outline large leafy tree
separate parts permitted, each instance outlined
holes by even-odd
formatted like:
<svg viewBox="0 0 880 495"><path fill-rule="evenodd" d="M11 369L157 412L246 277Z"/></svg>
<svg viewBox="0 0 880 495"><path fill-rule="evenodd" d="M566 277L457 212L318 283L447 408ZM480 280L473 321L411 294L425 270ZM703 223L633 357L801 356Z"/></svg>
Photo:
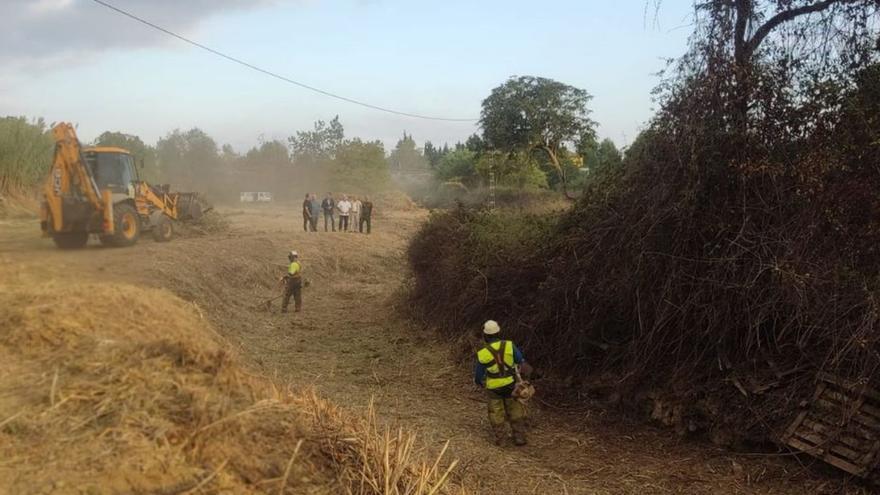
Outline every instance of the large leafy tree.
<svg viewBox="0 0 880 495"><path fill-rule="evenodd" d="M568 144L573 144L583 136L594 134L594 123L589 119L590 110L586 107L591 97L586 91L551 79L529 76L511 77L503 84L493 89L490 95L483 101L480 124L483 130L483 143L489 148L510 153L530 153L536 149L545 153L553 169L559 174L565 194L570 197L565 183L565 171L560 158L560 150Z"/></svg>
<svg viewBox="0 0 880 495"><path fill-rule="evenodd" d="M187 131L176 129L158 141L156 148L158 161L164 177L180 189L195 189L212 188L223 182L221 160L216 142L210 136L200 129L194 128Z"/></svg>
<svg viewBox="0 0 880 495"><path fill-rule="evenodd" d="M384 147L380 141L362 141L358 137L341 143L337 149L336 155L332 162L332 183L347 192L357 194L372 193L386 189L390 182L390 174L386 163Z"/></svg>
<svg viewBox="0 0 880 495"><path fill-rule="evenodd" d="M288 148L283 142L276 140L262 142L259 147L255 147L248 151L244 158L249 162L257 167L285 168L290 165L290 158Z"/></svg>
<svg viewBox="0 0 880 495"><path fill-rule="evenodd" d="M316 121L312 130L297 131L296 135L288 138L289 145L295 161L307 164L316 164L333 158L344 139L344 129L337 115L328 122L321 120Z"/></svg>

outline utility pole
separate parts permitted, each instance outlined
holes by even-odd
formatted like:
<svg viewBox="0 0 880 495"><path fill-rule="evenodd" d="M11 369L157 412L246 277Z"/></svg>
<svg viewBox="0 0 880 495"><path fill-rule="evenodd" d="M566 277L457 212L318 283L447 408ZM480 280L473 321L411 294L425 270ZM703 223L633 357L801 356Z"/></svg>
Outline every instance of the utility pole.
<svg viewBox="0 0 880 495"><path fill-rule="evenodd" d="M490 210L494 210L496 207L496 182L495 178L494 165L491 165L489 173L489 191L490 189L489 206Z"/></svg>

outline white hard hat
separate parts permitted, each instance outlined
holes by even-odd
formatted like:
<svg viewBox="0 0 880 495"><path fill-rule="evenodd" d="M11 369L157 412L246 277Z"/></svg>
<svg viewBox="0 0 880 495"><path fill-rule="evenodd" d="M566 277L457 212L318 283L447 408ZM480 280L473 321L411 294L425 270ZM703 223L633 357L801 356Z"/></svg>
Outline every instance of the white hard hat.
<svg viewBox="0 0 880 495"><path fill-rule="evenodd" d="M298 257L298 252L294 250L291 250L289 253L289 257Z"/></svg>
<svg viewBox="0 0 880 495"><path fill-rule="evenodd" d="M488 320L484 323L483 330L484 335L494 335L500 333L501 329L499 325L496 321L492 320Z"/></svg>

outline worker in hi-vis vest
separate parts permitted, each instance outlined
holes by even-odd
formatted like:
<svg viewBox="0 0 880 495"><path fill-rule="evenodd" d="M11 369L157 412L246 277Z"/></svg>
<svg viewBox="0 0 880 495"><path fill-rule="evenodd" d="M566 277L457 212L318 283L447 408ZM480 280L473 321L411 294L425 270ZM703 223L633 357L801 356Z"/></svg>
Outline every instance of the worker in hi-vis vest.
<svg viewBox="0 0 880 495"><path fill-rule="evenodd" d="M506 422L510 423L515 445L519 446L526 445L525 407L512 395L516 384L516 366L524 364L524 359L521 352L512 341L501 339L499 323L488 319L482 328L485 346L477 351L477 358L474 371L474 380L476 384L485 387L488 395L488 418L493 431L496 445L502 445L507 437Z"/></svg>
<svg viewBox="0 0 880 495"><path fill-rule="evenodd" d="M298 253L295 251L291 251L288 255L289 263L287 274L282 279L284 286L284 292L282 300L282 312L286 314L290 299L292 295L295 302L295 312L301 311L302 307L302 266L298 259Z"/></svg>

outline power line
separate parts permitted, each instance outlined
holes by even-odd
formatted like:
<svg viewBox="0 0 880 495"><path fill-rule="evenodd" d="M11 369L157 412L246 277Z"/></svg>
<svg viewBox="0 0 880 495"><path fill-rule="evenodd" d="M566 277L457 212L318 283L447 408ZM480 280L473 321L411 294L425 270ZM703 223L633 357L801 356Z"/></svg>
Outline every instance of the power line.
<svg viewBox="0 0 880 495"><path fill-rule="evenodd" d="M171 31L106 2L102 0L91 0L95 3L177 39L227 60L277 79L326 96L375 110L407 117L429 120L455 122L476 122L477 118L448 118L409 113L375 105L350 98L311 86L257 66L209 47Z"/></svg>

